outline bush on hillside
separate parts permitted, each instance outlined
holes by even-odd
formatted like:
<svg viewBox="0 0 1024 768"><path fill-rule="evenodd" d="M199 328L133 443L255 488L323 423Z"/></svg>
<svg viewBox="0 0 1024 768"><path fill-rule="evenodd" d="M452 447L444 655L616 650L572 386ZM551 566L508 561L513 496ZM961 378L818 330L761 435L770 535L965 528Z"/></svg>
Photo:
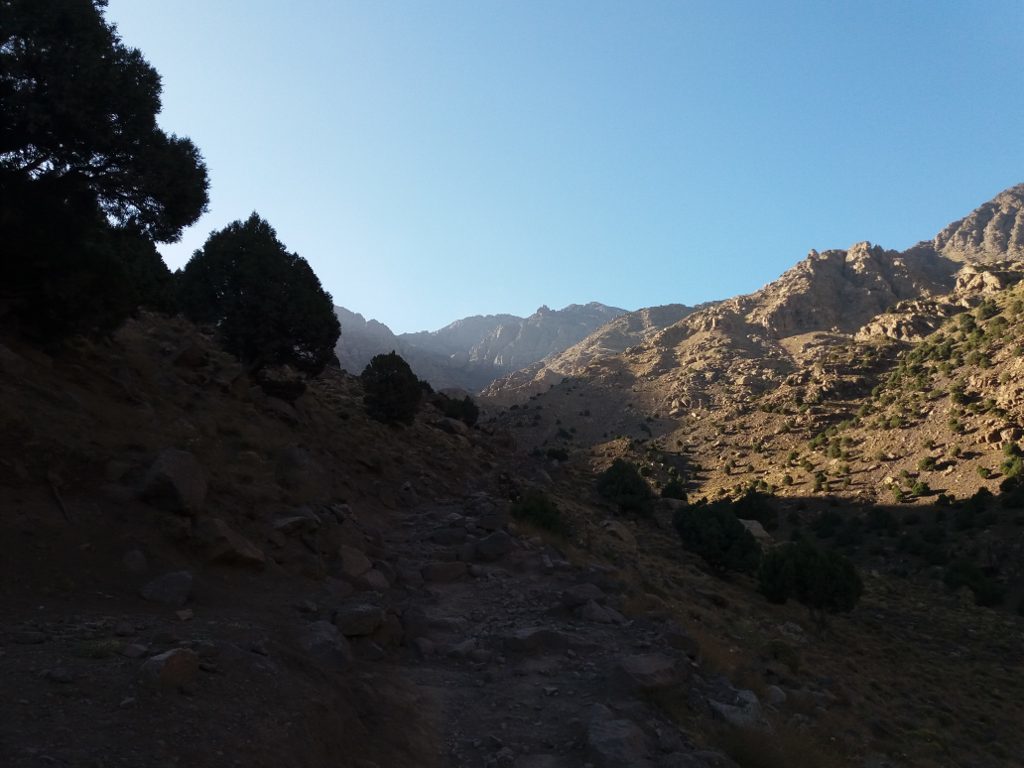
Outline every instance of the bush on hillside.
<svg viewBox="0 0 1024 768"><path fill-rule="evenodd" d="M475 425L479 417L479 408L473 400L467 395L463 399L453 398L440 394L435 402L446 417L463 421L466 425L471 427ZM430 388L428 382L420 382ZM428 394L432 389L427 389Z"/></svg>
<svg viewBox="0 0 1024 768"><path fill-rule="evenodd" d="M420 382L404 359L394 351L390 353L376 355L362 372L361 379L365 390L364 403L370 416L385 423L398 423L411 424L417 411L423 392Z"/></svg>
<svg viewBox="0 0 1024 768"><path fill-rule="evenodd" d="M673 478L666 483L661 490L661 497L679 500L686 501L686 494L684 484L677 478Z"/></svg>
<svg viewBox="0 0 1024 768"><path fill-rule="evenodd" d="M604 498L616 504L620 512L646 515L651 514L652 492L635 465L622 459L616 459L611 466L598 476L596 486L597 492Z"/></svg>
<svg viewBox="0 0 1024 768"><path fill-rule="evenodd" d="M778 510L771 495L750 489L734 502L733 511L737 518L744 520L754 520L760 522L766 530L775 530L778 526Z"/></svg>
<svg viewBox="0 0 1024 768"><path fill-rule="evenodd" d="M734 514L732 502L723 500L709 503L705 502L692 505L678 511L673 521L684 548L697 554L715 570L751 573L757 568L760 557L760 545Z"/></svg>
<svg viewBox="0 0 1024 768"><path fill-rule="evenodd" d="M760 592L771 601L782 604L792 597L808 608L819 623L823 623L827 613L849 612L855 607L863 591L863 584L855 567L849 559L837 552L819 549L808 540L804 539L796 543L787 543L766 552L762 559L758 574Z"/></svg>
<svg viewBox="0 0 1024 768"><path fill-rule="evenodd" d="M944 575L944 582L948 589L953 590L966 586L972 591L976 604L982 606L995 606L1001 604L1006 594L1005 586L986 575L981 568L971 561L960 559L950 564L947 568Z"/></svg>
<svg viewBox="0 0 1024 768"><path fill-rule="evenodd" d="M569 527L557 505L551 498L541 491L537 490L530 490L523 494L521 498L512 505L511 513L513 517L563 536L569 532Z"/></svg>

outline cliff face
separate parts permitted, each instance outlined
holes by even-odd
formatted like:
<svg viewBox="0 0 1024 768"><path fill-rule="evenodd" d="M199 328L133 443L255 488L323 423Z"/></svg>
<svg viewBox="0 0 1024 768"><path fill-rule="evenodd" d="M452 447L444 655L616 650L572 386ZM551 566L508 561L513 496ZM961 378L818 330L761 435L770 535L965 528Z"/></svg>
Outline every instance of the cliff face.
<svg viewBox="0 0 1024 768"><path fill-rule="evenodd" d="M958 261L984 263L1006 260L1024 260L1024 183L1004 191L962 219L947 226L930 243L935 250L948 258Z"/></svg>

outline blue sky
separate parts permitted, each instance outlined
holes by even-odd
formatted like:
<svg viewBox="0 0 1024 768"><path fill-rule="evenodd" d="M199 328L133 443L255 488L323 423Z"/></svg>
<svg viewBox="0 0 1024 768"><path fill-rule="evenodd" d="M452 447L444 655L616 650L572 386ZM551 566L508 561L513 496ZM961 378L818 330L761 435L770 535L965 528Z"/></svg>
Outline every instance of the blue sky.
<svg viewBox="0 0 1024 768"><path fill-rule="evenodd" d="M212 178L210 211L175 245L161 248L170 267L179 268L212 231L255 210L272 223L285 245L307 258L336 303L388 323L396 332L433 329L465 315L533 310L595 300L629 309L673 302L690 304L756 290L815 249L846 247L861 240L904 249L1024 178L1024 4L1020 0L807 2L492 0L290 0L110 0L107 14L128 44L139 47L164 78L163 127L194 139L205 155Z"/></svg>

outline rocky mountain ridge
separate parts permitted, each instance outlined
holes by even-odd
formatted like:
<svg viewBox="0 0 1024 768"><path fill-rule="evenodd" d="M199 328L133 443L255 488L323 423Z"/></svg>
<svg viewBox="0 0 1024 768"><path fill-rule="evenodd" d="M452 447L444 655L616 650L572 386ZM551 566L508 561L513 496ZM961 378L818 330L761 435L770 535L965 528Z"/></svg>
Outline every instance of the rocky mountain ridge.
<svg viewBox="0 0 1024 768"><path fill-rule="evenodd" d="M759 291L705 306L659 328L648 327L636 347L603 352L597 335L538 365L494 383L485 393L496 402L515 402L543 390L567 376L579 377L602 368L618 372L629 356L644 356L652 365L642 371L644 376L664 376L669 411L708 401L706 386L721 378L753 392L773 386L808 362L799 339L806 334L837 334L844 337L895 322L891 311L903 306L904 313L916 301L928 301L961 290L954 302L962 301L965 289L1011 283L1015 278L1013 262L1021 258L1021 224L1024 206L1024 184L1006 191L929 240L899 253L863 241L845 250L811 251L806 258ZM906 317L909 326L923 320Z"/></svg>
<svg viewBox="0 0 1024 768"><path fill-rule="evenodd" d="M626 311L594 302L583 305L572 304L556 311L543 306L526 318L508 314L480 315L459 319L436 331L395 334L385 325L341 307L335 307L343 330L336 349L343 368L358 375L374 355L394 350L403 356L417 374L438 389L459 389L476 393L502 375L564 350Z"/></svg>

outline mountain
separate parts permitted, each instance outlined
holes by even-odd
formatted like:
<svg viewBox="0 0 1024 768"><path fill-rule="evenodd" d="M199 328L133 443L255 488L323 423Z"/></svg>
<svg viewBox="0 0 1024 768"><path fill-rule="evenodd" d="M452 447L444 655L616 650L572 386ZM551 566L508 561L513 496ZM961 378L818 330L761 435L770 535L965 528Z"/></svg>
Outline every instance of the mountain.
<svg viewBox="0 0 1024 768"><path fill-rule="evenodd" d="M476 392L489 385L494 379L566 349L608 322L624 314L624 310L593 302L583 305L572 304L560 310L552 310L544 305L527 318L506 314L466 317L437 330L394 335L387 326L340 307L335 308L343 328L337 351L342 367L355 373L360 372L375 354L397 351L404 357L416 373L438 389L453 388Z"/></svg>
<svg viewBox="0 0 1024 768"><path fill-rule="evenodd" d="M650 367L642 374L662 381L666 411L704 401L724 385L719 402L729 402L741 393L759 392L776 385L807 362L805 347L818 345L807 334L832 334L841 339L888 325L896 337L902 333L895 318L886 314L892 308L912 309L913 304L973 287L977 290L1013 282L1014 271L1006 263L1024 259L1024 184L1006 191L930 239L899 253L863 241L845 250L815 251L760 291L700 307L663 326L655 322L630 336L638 346L603 351L602 337L595 335L573 348L494 383L485 393L497 403L515 402L544 389L566 376L600 375L601 368L620 373L630 359L645 360ZM656 309L632 313L638 320Z"/></svg>
<svg viewBox="0 0 1024 768"><path fill-rule="evenodd" d="M385 353L396 350L401 346L397 338L387 325L372 319L368 321L360 314L335 305L335 312L341 325L342 333L335 350L342 368L355 374L359 374L376 354Z"/></svg>
<svg viewBox="0 0 1024 768"><path fill-rule="evenodd" d="M677 304L670 304L626 313L610 321L577 343L493 381L481 394L496 403L508 404L545 390L553 384L584 369L593 360L622 352L653 337L656 333L690 314L700 308Z"/></svg>

